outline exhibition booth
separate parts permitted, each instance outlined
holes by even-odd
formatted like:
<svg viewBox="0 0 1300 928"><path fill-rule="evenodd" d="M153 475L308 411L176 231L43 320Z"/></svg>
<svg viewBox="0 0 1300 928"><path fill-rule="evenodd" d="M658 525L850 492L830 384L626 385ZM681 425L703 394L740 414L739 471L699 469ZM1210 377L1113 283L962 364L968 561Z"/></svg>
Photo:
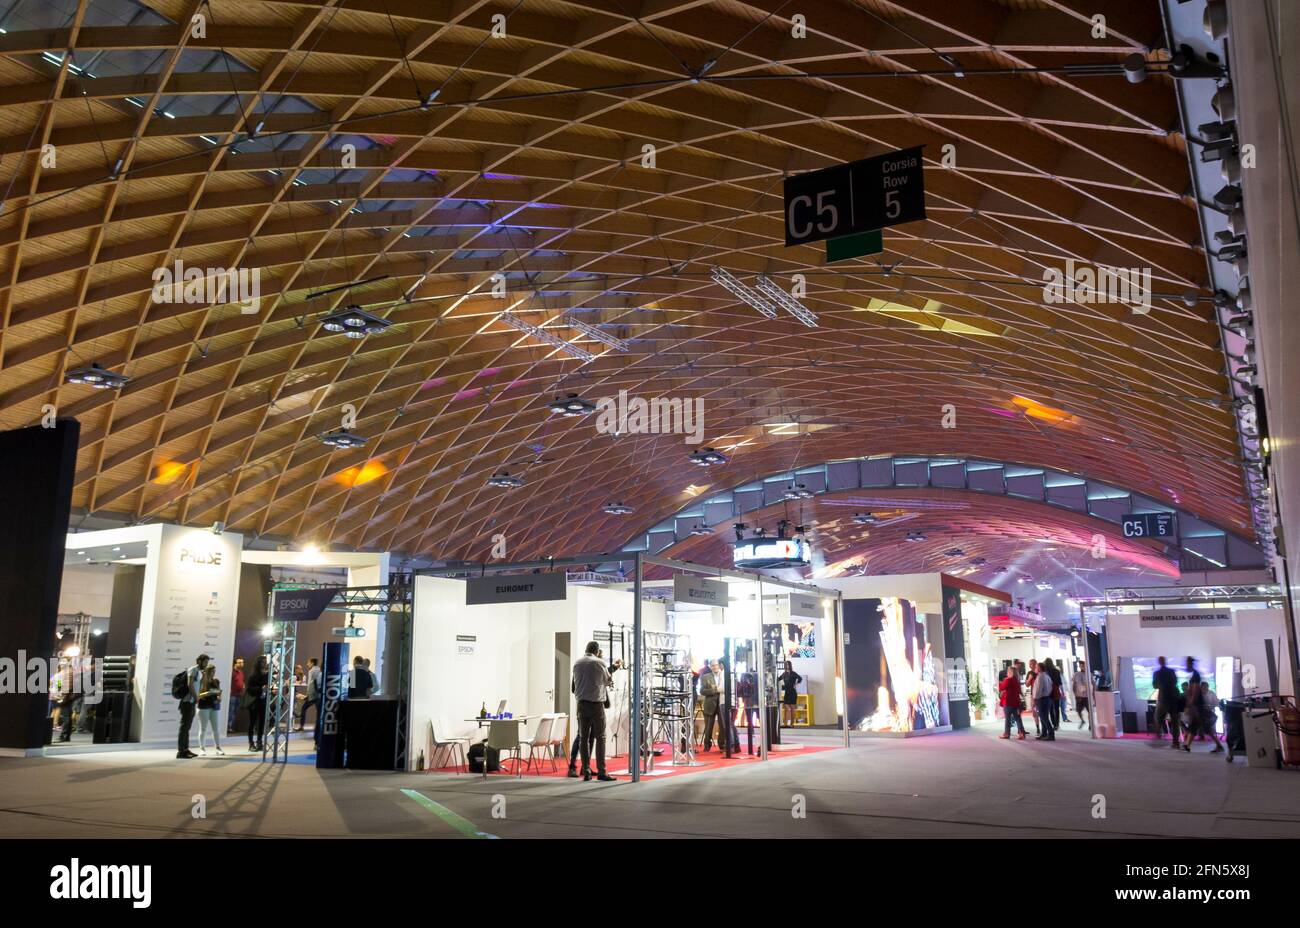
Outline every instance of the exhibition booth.
<svg viewBox="0 0 1300 928"><path fill-rule="evenodd" d="M575 706L570 689L572 667L589 641L597 642L607 663L617 661L607 712L607 753L611 772L629 774L632 779L683 772L704 765L696 755L701 709L696 680L710 661L720 663L719 710L734 736L718 739L721 756L767 759L770 750L785 750L777 721L778 680L787 659L803 668L804 712L833 726L842 718L837 593L746 571L719 570L638 554L627 558L620 573L604 554L517 564L489 564L415 572L412 608L409 768L439 770L466 769L451 743L482 743L493 721L506 723L533 744L545 742L546 763L527 766L533 772L564 771L549 760L567 750L577 732Z"/></svg>

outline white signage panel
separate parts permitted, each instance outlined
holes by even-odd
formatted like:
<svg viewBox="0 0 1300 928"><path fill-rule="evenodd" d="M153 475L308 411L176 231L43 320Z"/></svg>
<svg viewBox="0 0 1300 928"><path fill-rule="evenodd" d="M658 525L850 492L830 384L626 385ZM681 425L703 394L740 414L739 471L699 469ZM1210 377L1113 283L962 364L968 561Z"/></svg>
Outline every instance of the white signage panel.
<svg viewBox="0 0 1300 928"><path fill-rule="evenodd" d="M816 619L823 617L822 601L820 597L811 594L792 592L789 595L789 614L792 618L797 617Z"/></svg>
<svg viewBox="0 0 1300 928"><path fill-rule="evenodd" d="M684 602L726 609L729 603L729 588L726 582L689 575L678 574L674 578L674 599L678 602Z"/></svg>
<svg viewBox="0 0 1300 928"><path fill-rule="evenodd" d="M1142 610L1139 614L1141 628L1185 628L1228 627L1232 625L1232 611L1228 609L1160 608L1156 609Z"/></svg>
<svg viewBox="0 0 1300 928"><path fill-rule="evenodd" d="M477 652L477 636L473 635L455 635L455 653L458 658L471 658L475 656Z"/></svg>

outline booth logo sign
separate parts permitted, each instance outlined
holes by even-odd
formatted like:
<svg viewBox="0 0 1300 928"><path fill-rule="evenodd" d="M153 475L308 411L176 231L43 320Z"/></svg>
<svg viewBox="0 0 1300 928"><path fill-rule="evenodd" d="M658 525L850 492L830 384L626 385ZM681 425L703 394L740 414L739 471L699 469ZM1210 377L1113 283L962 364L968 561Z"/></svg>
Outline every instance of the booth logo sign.
<svg viewBox="0 0 1300 928"><path fill-rule="evenodd" d="M640 396L629 397L626 390L621 390L617 397L601 397L596 402L597 417L596 428L599 433L616 435L631 434L684 434L689 445L703 442L704 418L704 400L700 398L680 398L656 397L648 400Z"/></svg>
<svg viewBox="0 0 1300 928"><path fill-rule="evenodd" d="M182 564L191 564L197 566L221 567L223 560L223 552L219 550L210 550L206 551L182 548L180 552L179 559Z"/></svg>
<svg viewBox="0 0 1300 928"><path fill-rule="evenodd" d="M61 900L103 900L120 899L131 900L133 908L140 909L150 907L152 865L102 865L82 864L74 856L68 865L57 865L51 869L50 898Z"/></svg>
<svg viewBox="0 0 1300 928"><path fill-rule="evenodd" d="M325 712L321 722L322 733L326 735L334 735L338 733L338 710L343 687L342 674L332 673L327 678L325 693Z"/></svg>
<svg viewBox="0 0 1300 928"><path fill-rule="evenodd" d="M44 694L56 699L70 695L81 696L87 705L96 705L102 700L103 686L103 659L81 659L68 669L60 670L59 658L27 657L26 651L20 650L16 659L8 657L0 657L0 695L31 695Z"/></svg>
<svg viewBox="0 0 1300 928"><path fill-rule="evenodd" d="M172 267L159 267L153 271L152 301L156 303L181 303L197 305L239 304L241 314L256 314L260 307L260 268L187 267L178 259Z"/></svg>
<svg viewBox="0 0 1300 928"><path fill-rule="evenodd" d="M1074 259L1067 259L1064 271L1053 267L1045 268L1042 277L1045 284L1043 291L1044 302L1048 304L1065 303L1088 304L1116 303L1130 305L1135 313L1146 314L1152 309L1151 268L1118 268L1099 265L1095 268L1084 265L1076 266Z"/></svg>

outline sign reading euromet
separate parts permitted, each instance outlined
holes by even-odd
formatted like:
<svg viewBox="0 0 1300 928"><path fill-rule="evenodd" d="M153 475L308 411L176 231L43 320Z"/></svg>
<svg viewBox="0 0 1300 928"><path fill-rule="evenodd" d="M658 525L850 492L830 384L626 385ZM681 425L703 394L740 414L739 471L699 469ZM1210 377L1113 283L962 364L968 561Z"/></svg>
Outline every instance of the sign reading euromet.
<svg viewBox="0 0 1300 928"><path fill-rule="evenodd" d="M561 571L548 573L507 575L473 578L466 581L466 605L476 605L565 600L567 596L567 575Z"/></svg>
<svg viewBox="0 0 1300 928"><path fill-rule="evenodd" d="M674 601L723 608L729 606L729 588L726 582L688 575L680 574L674 576Z"/></svg>
<svg viewBox="0 0 1300 928"><path fill-rule="evenodd" d="M787 177L784 183L784 214L786 246L840 238L926 218L923 173L923 146L917 146L837 166Z"/></svg>

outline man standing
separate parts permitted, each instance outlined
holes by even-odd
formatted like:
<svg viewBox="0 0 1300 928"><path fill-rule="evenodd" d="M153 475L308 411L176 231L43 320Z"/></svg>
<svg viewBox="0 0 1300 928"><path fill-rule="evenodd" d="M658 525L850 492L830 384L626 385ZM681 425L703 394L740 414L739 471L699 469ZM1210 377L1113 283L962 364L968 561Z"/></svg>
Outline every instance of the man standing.
<svg viewBox="0 0 1300 928"><path fill-rule="evenodd" d="M1158 696L1155 712L1156 739L1162 739L1165 721L1168 719L1173 748L1178 749L1180 740L1179 733L1180 699L1181 695L1175 671L1168 667L1164 656L1159 656L1158 661L1159 667L1152 675L1152 686Z"/></svg>
<svg viewBox="0 0 1300 928"><path fill-rule="evenodd" d="M233 734L236 730L239 709L245 689L244 658L236 658L232 669L228 713L228 734Z"/></svg>
<svg viewBox="0 0 1300 928"><path fill-rule="evenodd" d="M598 656L599 644L591 640L586 646L584 656L574 663L571 690L577 702L578 733L583 780L588 781L592 779L590 760L593 743L596 755L597 772L596 779L600 781L612 781L616 779L606 772L605 707L608 687L613 683L603 659Z"/></svg>
<svg viewBox="0 0 1300 928"><path fill-rule="evenodd" d="M1056 741L1052 719L1052 706L1055 700L1052 694L1055 685L1051 676L1046 669L1046 661L1045 667L1039 671L1034 681L1032 695L1037 706L1041 732L1035 740Z"/></svg>
<svg viewBox="0 0 1300 928"><path fill-rule="evenodd" d="M200 691L203 672L211 659L205 654L201 654L196 658L196 662L186 673L186 684L184 693L179 700L180 722L179 722L177 759L189 759L198 756L189 749L189 739L190 731L196 712L197 698Z"/></svg>
<svg viewBox="0 0 1300 928"><path fill-rule="evenodd" d="M718 742L721 749L728 737L727 720L720 704L724 681L720 662L715 659L709 664L709 669L700 675L700 693L703 715L703 753L709 752L712 747L712 734L715 719L718 725Z"/></svg>
<svg viewBox="0 0 1300 928"><path fill-rule="evenodd" d="M302 731L305 725L305 720L308 708L315 705L319 716L320 693L321 695L320 682L322 672L319 666L319 658L311 657L309 661L305 682L305 699L301 707L297 730Z"/></svg>
<svg viewBox="0 0 1300 928"><path fill-rule="evenodd" d="M578 778L577 765L580 756L581 742L575 731L575 736L572 741L567 774L568 778ZM618 670L622 669L623 664L620 658L608 665L608 671L611 677ZM603 650L598 650L596 656L603 660Z"/></svg>
<svg viewBox="0 0 1300 928"><path fill-rule="evenodd" d="M1076 665L1076 671L1071 680L1071 686L1075 700L1076 713L1079 718L1079 728L1083 728L1086 724L1082 713L1087 712L1091 720L1091 711L1089 702L1090 692L1088 676L1085 672L1083 661L1078 661Z"/></svg>

